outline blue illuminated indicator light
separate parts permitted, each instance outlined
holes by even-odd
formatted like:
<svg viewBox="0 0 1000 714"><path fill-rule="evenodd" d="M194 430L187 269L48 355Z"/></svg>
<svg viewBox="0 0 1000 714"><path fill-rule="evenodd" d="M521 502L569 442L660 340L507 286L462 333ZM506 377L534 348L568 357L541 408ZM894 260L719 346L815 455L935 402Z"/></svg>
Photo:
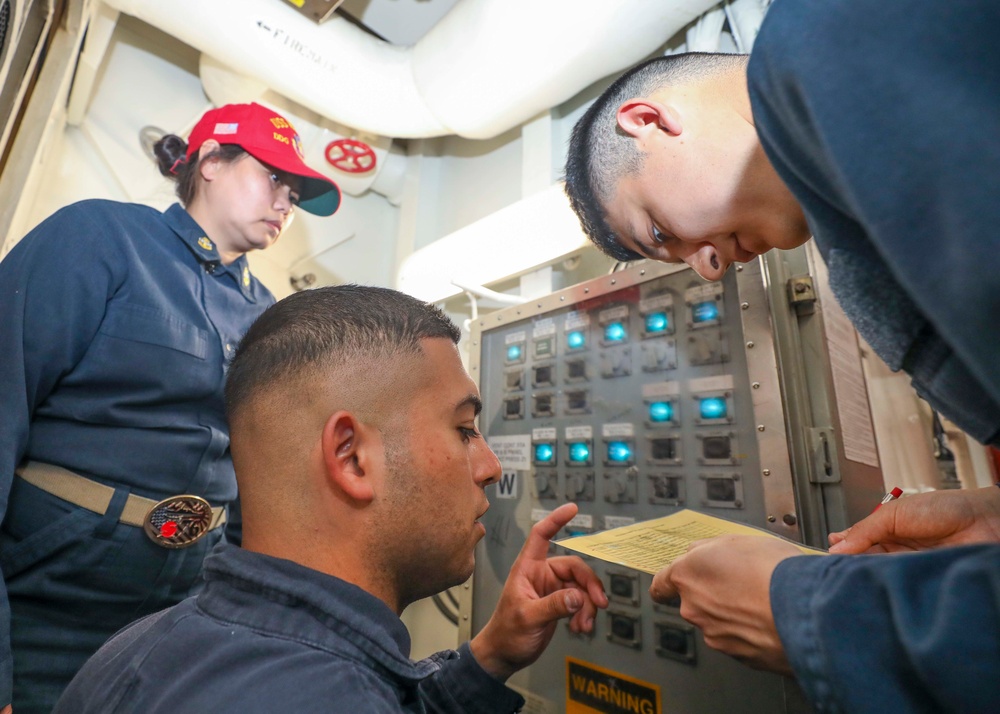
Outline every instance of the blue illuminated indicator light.
<svg viewBox="0 0 1000 714"><path fill-rule="evenodd" d="M693 322L698 323L718 320L719 316L719 309L716 301L708 301L695 304L692 309Z"/></svg>
<svg viewBox="0 0 1000 714"><path fill-rule="evenodd" d="M605 327L605 339L610 342L620 342L626 340L626 331L624 325L620 322L612 322Z"/></svg>
<svg viewBox="0 0 1000 714"><path fill-rule="evenodd" d="M569 458L571 462L582 463L590 460L590 448L588 444L584 442L572 442L569 447Z"/></svg>
<svg viewBox="0 0 1000 714"><path fill-rule="evenodd" d="M578 330L567 333L567 346L571 349L579 349L584 347L586 343L586 338L584 332Z"/></svg>
<svg viewBox="0 0 1000 714"><path fill-rule="evenodd" d="M667 401L655 402L649 404L649 418L651 422L670 422L673 418L673 406L671 402Z"/></svg>
<svg viewBox="0 0 1000 714"><path fill-rule="evenodd" d="M514 344L507 347L507 361L515 361L521 359L522 353L522 346L519 344Z"/></svg>
<svg viewBox="0 0 1000 714"><path fill-rule="evenodd" d="M657 312L646 315L645 324L646 332L651 334L665 332L668 328L669 324L667 314L664 312Z"/></svg>
<svg viewBox="0 0 1000 714"><path fill-rule="evenodd" d="M619 441L613 441L608 443L607 448L608 460L617 463L621 463L630 461L632 457L632 448L627 442Z"/></svg>
<svg viewBox="0 0 1000 714"><path fill-rule="evenodd" d="M700 400L700 413L702 418L707 419L716 419L725 418L727 414L727 405L724 398L716 397L711 397Z"/></svg>
<svg viewBox="0 0 1000 714"><path fill-rule="evenodd" d="M535 445L535 461L541 463L548 463L553 461L555 456L555 452L552 444L546 443L542 443Z"/></svg>

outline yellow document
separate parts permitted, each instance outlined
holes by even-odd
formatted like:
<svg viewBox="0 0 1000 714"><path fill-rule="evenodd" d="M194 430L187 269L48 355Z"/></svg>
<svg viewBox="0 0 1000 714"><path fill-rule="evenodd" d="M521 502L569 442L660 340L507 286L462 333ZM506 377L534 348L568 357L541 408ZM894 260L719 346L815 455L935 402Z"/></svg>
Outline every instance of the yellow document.
<svg viewBox="0 0 1000 714"><path fill-rule="evenodd" d="M589 535L566 538L556 541L557 545L580 553L646 573L655 574L686 552L692 542L725 534L748 535L790 541L806 554L823 555L825 551L800 544L781 537L763 529L685 509L669 516L642 522Z"/></svg>

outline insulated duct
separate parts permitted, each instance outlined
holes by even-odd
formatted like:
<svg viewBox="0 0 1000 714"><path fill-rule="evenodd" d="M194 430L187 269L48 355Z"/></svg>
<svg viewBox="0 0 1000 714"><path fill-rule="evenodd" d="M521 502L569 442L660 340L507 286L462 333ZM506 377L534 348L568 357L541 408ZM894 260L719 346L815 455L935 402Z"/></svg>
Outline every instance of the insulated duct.
<svg viewBox="0 0 1000 714"><path fill-rule="evenodd" d="M318 26L279 0L104 0L109 6L147 22L323 116L358 130L388 137L420 138L454 134L473 139L491 138L572 97L593 82L643 59L719 0L461 0L414 47L401 47L382 42L337 16Z"/></svg>

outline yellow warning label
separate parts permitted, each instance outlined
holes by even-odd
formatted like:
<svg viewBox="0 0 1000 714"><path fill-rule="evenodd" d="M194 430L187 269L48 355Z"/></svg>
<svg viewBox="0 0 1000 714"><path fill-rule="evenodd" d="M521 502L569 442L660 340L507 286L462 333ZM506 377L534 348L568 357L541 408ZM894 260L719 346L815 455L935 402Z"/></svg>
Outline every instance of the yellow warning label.
<svg viewBox="0 0 1000 714"><path fill-rule="evenodd" d="M572 658L567 657L567 691L566 714L661 714L660 688L652 684Z"/></svg>

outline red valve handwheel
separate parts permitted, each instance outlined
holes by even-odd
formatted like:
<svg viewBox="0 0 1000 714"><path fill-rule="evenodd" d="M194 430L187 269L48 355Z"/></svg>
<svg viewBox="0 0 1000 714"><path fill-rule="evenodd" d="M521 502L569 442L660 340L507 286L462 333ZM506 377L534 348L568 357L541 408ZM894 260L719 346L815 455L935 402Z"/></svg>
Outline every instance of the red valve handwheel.
<svg viewBox="0 0 1000 714"><path fill-rule="evenodd" d="M375 151L365 143L354 139L341 139L331 142L327 147L325 153L327 161L338 170L348 173L364 173L374 170L377 162Z"/></svg>

